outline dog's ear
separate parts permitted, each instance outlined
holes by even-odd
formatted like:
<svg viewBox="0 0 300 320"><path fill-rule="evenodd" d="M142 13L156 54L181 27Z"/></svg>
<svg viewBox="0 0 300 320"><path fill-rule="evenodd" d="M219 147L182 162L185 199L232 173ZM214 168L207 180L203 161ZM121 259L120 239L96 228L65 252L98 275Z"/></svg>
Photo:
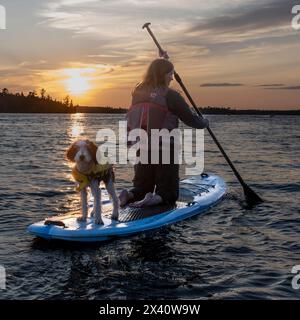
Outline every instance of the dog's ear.
<svg viewBox="0 0 300 320"><path fill-rule="evenodd" d="M69 161L73 162L75 161L74 159L76 154L78 150L76 143L73 143L69 148L66 153L66 156Z"/></svg>
<svg viewBox="0 0 300 320"><path fill-rule="evenodd" d="M87 143L87 147L91 155L94 162L97 163L97 152L98 146L93 142L89 140L87 140L86 143Z"/></svg>

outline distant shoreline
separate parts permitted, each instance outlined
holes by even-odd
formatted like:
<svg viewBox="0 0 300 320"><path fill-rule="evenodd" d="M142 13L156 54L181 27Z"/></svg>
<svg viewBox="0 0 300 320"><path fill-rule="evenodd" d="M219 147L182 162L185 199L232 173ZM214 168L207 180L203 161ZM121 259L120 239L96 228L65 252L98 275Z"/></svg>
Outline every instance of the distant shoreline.
<svg viewBox="0 0 300 320"><path fill-rule="evenodd" d="M14 111L8 110L2 110L0 105L0 114L45 114L74 114L78 113L87 114L125 114L129 110L124 108L88 107L78 107L74 111L75 107L72 111L61 111L55 110L51 111L47 110L48 111L39 110L41 111L23 110ZM227 109L223 110L218 108L200 108L201 113L207 115L268 115L272 116L279 115L300 115L300 109L296 110L255 110L249 109L245 110Z"/></svg>
<svg viewBox="0 0 300 320"><path fill-rule="evenodd" d="M0 94L0 113L76 113L78 106L74 106L72 99L68 96L65 97L63 101L58 101L54 99L49 95L46 95L46 90L42 89L39 97L35 90L30 92L25 96L23 92L14 94L10 93L7 88L3 88Z"/></svg>
<svg viewBox="0 0 300 320"><path fill-rule="evenodd" d="M119 107L119 108L107 106L103 107L94 107L74 105L72 99L68 96L65 97L63 101L59 101L46 94L46 90L42 89L39 96L35 91L29 92L27 96L22 93L11 94L8 89L4 88L0 93L0 113L13 113L17 114L22 113L44 113L49 114L53 113L70 114L80 113L119 114L125 114L128 110L127 108ZM300 108L296 110L266 110L250 109L242 110L232 109L228 107L208 106L206 107L199 108L200 112L206 115L271 115L269 116L278 115L300 115Z"/></svg>
<svg viewBox="0 0 300 320"><path fill-rule="evenodd" d="M207 115L300 115L300 109L294 110L264 110L250 109L240 110L228 108L216 107L206 107L202 108L199 108L200 112ZM129 110L124 108L100 107L81 107L79 106L76 113L112 113L121 114L125 113Z"/></svg>

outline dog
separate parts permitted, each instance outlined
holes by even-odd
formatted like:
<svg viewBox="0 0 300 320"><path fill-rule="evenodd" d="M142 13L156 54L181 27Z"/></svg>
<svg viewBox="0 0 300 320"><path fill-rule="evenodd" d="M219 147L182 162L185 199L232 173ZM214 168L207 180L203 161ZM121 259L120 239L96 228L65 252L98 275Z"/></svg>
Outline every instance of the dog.
<svg viewBox="0 0 300 320"><path fill-rule="evenodd" d="M112 199L113 206L112 219L114 220L118 220L119 214L119 204L114 184L115 178L112 164L99 164L97 160L97 150L98 148L96 144L89 140L77 140L68 148L66 156L69 161L75 164L72 171L72 175L77 184L76 190L80 192L81 198L81 214L83 215L76 220L81 221L86 221L88 214L87 187L90 187L94 200L94 207L91 216L95 216L95 224L103 224L101 213L101 190L99 186L101 180L103 181L111 199Z"/></svg>

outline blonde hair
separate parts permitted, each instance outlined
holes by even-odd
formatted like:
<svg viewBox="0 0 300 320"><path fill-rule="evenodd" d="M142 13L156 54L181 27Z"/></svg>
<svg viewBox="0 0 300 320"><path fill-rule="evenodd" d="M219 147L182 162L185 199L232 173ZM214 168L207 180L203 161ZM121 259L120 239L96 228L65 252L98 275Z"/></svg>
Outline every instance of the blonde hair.
<svg viewBox="0 0 300 320"><path fill-rule="evenodd" d="M166 78L166 74L170 73L174 68L173 64L169 61L164 59L159 58L151 62L141 82L137 84L136 89L143 87L152 88L163 88L167 87Z"/></svg>

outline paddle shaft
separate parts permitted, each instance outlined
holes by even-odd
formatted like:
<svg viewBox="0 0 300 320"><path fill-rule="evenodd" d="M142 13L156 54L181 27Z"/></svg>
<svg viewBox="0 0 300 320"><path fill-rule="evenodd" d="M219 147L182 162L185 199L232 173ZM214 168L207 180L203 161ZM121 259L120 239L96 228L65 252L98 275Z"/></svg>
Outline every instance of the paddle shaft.
<svg viewBox="0 0 300 320"><path fill-rule="evenodd" d="M261 202L262 200L245 182L237 170L221 145L213 132L209 126L208 125L207 129L212 138L218 147L220 151L231 168L236 177L242 186L244 190L247 199L251 198L257 202ZM179 84L192 105L194 109L201 118L203 118L203 116L199 110L180 77L176 71L174 69L174 76L176 80ZM149 27L150 23L146 23L143 27L143 29L146 28L151 37L158 48L161 55L168 59L169 58L166 52L162 48L154 35Z"/></svg>
<svg viewBox="0 0 300 320"><path fill-rule="evenodd" d="M237 178L244 188L246 184L239 173L234 166L232 162L221 145L213 132L209 126L208 125L207 129L209 133L221 152ZM196 105L193 99L186 88L180 77L177 73L178 72L174 71L174 76L176 80L180 85L190 102L199 116L203 118L203 116Z"/></svg>

